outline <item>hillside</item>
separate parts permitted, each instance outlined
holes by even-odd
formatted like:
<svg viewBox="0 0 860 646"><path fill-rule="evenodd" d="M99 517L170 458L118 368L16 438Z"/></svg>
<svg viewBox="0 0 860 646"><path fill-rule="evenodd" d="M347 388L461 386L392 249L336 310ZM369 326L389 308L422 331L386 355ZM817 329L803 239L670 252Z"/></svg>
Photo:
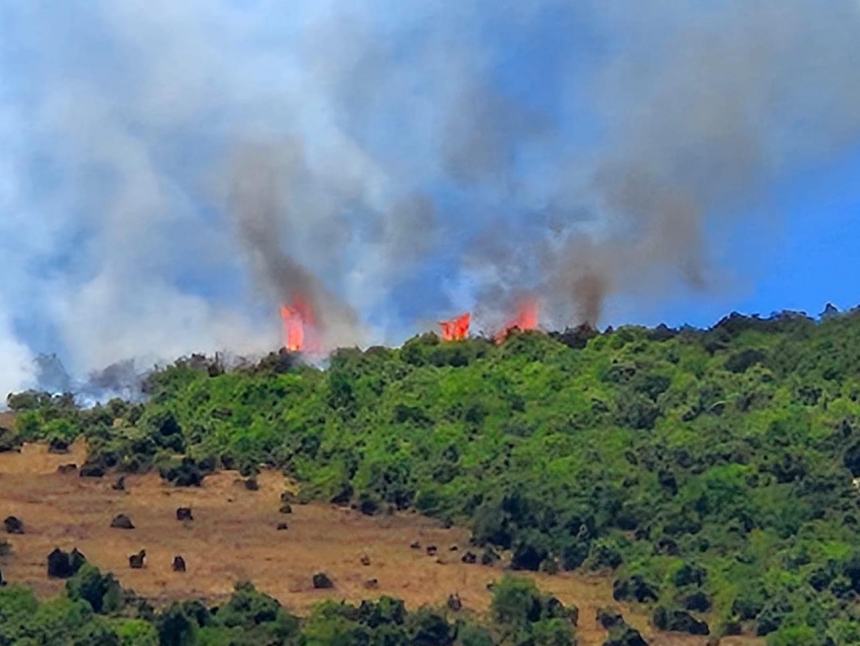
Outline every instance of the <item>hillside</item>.
<svg viewBox="0 0 860 646"><path fill-rule="evenodd" d="M114 403L81 412L68 399L27 394L9 399L17 414L15 440L71 438L84 433L90 445L90 467L138 472L157 467L166 479L186 485L218 467L236 468L249 476L263 465L280 468L301 483L300 499L352 504L368 515L412 508L444 522L469 526L474 543L506 554L515 570L601 572L611 577L618 601L641 603L657 628L694 630L705 621L711 634L765 635L772 644L860 643L857 596L860 591L859 493L852 479L860 474L860 315L852 313L815 321L793 313L762 319L732 315L707 331L626 327L599 334L583 328L560 334L522 333L498 345L482 338L443 344L432 334L412 339L399 349L340 350L325 370L301 364L291 354L274 355L254 366L226 373L217 362L193 356L149 377L147 404Z"/></svg>

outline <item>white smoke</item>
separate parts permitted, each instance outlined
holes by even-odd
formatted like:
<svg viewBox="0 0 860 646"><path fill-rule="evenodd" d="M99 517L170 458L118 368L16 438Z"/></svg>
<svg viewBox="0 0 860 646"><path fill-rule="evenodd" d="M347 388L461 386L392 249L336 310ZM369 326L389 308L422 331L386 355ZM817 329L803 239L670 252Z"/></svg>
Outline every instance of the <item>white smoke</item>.
<svg viewBox="0 0 860 646"><path fill-rule="evenodd" d="M496 2L427 3L378 0L348 5L337 1L72 0L60 4L25 3L0 7L0 256L3 260L0 362L4 387L20 388L33 376L20 365L32 354L58 352L76 378L130 357L145 365L193 352L259 352L273 348L279 340L278 301L309 285L340 342L399 341L420 322L475 308L479 325L496 320L525 291L538 293L554 325L598 319L607 296L648 303L680 289L708 291L724 274L710 231L765 200L771 183L856 147L860 136L860 17L854 0L833 0L825 11L813 0L714 3L676 2ZM248 205L267 198L263 174L272 190L265 217ZM255 188L237 200L236 184Z"/></svg>
<svg viewBox="0 0 860 646"><path fill-rule="evenodd" d="M35 367L32 355L27 347L18 341L11 327L10 321L0 311L0 410L5 406L6 396L11 393L35 384Z"/></svg>

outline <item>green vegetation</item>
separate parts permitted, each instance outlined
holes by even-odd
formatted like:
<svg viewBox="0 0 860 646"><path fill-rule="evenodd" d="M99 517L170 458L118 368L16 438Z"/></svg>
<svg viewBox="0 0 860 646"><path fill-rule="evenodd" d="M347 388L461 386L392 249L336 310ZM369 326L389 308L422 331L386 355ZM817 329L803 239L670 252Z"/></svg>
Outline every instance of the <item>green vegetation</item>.
<svg viewBox="0 0 860 646"><path fill-rule="evenodd" d="M600 334L583 328L560 334L517 333L500 346L484 339L442 344L432 333L409 340L401 349L338 350L325 370L298 364L289 354L273 355L252 368L225 372L217 363L193 356L149 377L147 404L114 403L79 411L69 399L23 394L9 400L18 413L17 439L88 437L93 465L128 470L155 468L176 484L193 484L220 465L238 468L250 476L262 463L280 468L303 483L302 498L356 503L366 513L413 507L431 516L471 526L475 542L508 551L514 569L583 569L611 572L617 598L650 603L655 623L695 630L704 619L712 634L743 630L767 636L772 644L860 643L860 493L851 480L860 476L860 313L814 320L793 313L762 319L732 315L708 331L626 327ZM543 620L540 630L552 631L552 620Z"/></svg>
<svg viewBox="0 0 860 646"><path fill-rule="evenodd" d="M503 644L568 646L574 644L573 631L576 613L564 608L555 599L542 597L530 582L505 577L495 589L493 625L487 627L428 608L407 611L402 601L384 597L355 606L344 603L326 602L318 606L308 618L301 620L285 611L275 599L255 589L251 583L238 583L232 596L222 607L210 607L193 600L173 604L158 611L132 593L121 589L111 575L104 575L87 563L67 583L65 595L41 604L28 589L17 586L0 588L0 645L33 646L47 644L79 646L340 646L369 645L388 646L471 646Z"/></svg>

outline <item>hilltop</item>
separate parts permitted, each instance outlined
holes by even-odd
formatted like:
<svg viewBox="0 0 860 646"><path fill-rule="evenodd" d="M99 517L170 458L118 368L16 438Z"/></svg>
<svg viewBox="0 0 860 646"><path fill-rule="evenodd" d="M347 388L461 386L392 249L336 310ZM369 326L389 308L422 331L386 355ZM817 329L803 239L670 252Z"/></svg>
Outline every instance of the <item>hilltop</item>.
<svg viewBox="0 0 860 646"><path fill-rule="evenodd" d="M860 477L860 315L854 312L815 320L791 312L765 318L730 315L708 330L627 327L601 332L585 328L550 334L531 332L510 335L501 345L485 338L442 343L433 333L416 337L399 348L342 349L333 354L327 369L304 365L296 356L281 352L240 371L225 371L215 360L186 358L148 378L146 403L113 402L87 410L77 409L72 399L27 393L9 398L17 418L6 444L39 439L64 443L82 435L88 441L90 472L157 470L170 483L192 486L219 468L237 469L247 478L266 467L280 469L300 483L297 502L317 500L354 507L368 516L413 509L447 524L468 526L475 546L501 554L518 570L597 572L610 578L617 601L640 604L657 628L766 637L773 644L859 643L857 598L860 593L860 496L854 478Z"/></svg>

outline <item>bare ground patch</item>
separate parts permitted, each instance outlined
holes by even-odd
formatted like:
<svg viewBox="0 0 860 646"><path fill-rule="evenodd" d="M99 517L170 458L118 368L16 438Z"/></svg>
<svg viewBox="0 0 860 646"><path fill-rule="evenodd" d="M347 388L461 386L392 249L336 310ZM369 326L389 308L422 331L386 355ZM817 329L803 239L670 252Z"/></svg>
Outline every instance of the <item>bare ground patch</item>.
<svg viewBox="0 0 860 646"><path fill-rule="evenodd" d="M301 615L325 597L353 601L385 595L402 598L410 607L443 604L450 593L458 593L468 611L485 613L491 600L487 585L503 576L502 568L463 564L459 559L469 547L467 530L444 527L417 514L369 517L348 509L323 504L293 505L293 514L278 513L279 497L286 483L282 475L272 472L259 475L259 491L246 490L236 472L223 472L207 477L201 488L172 488L154 474L125 476L126 492L110 488L116 477L90 479L56 472L60 464L84 462L85 448L78 443L68 455L50 455L42 445L25 445L20 453L0 454L0 519L13 514L24 522L26 534L3 536L13 546L11 555L3 559L3 574L9 581L24 583L44 597L60 592L64 583L46 577L46 555L55 547L80 549L99 569L113 572L122 584L157 603L190 597L216 602L229 595L236 581L246 579L280 600L285 607ZM529 574L544 591L580 608L579 644L602 644L606 634L595 622L596 609L602 605L621 605L626 618L653 644L705 644L705 639L673 634L656 634L641 611L613 602L609 577L565 573L556 575ZM334 589L314 590L310 579L316 571L324 571L334 580ZM145 569L130 570L127 557L141 548L148 552ZM111 519L120 512L130 516L136 528L129 530L110 528ZM175 512L180 505L193 508L193 522L177 522ZM188 572L175 574L170 566L175 555L184 557ZM375 577L379 587L368 591L365 581ZM437 556L426 555L425 546L436 545ZM741 641L722 640L724 644L756 643L746 638ZM360 564L362 555L370 557L370 566ZM421 543L420 551L409 547L416 539ZM278 531L277 524L285 522L289 529Z"/></svg>

